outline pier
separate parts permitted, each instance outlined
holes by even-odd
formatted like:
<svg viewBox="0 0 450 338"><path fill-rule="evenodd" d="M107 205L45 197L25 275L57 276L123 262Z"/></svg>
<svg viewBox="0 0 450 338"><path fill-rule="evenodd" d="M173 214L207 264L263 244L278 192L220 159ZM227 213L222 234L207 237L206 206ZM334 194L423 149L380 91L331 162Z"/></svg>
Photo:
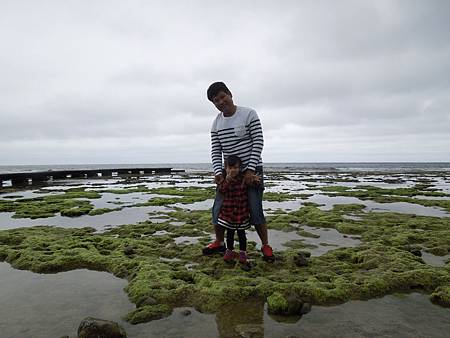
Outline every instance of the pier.
<svg viewBox="0 0 450 338"><path fill-rule="evenodd" d="M117 168L113 169L94 169L54 170L30 172L10 173L0 173L0 190L3 186L3 182L10 181L13 186L22 185L28 185L43 182L65 179L105 178L119 177L142 176L160 174L169 174L183 172L185 170L175 170L171 168Z"/></svg>

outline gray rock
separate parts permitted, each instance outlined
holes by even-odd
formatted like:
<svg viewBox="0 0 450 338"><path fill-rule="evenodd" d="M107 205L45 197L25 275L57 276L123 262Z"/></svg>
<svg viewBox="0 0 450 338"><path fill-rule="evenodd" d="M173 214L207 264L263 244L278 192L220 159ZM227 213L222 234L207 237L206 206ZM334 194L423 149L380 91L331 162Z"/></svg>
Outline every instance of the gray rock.
<svg viewBox="0 0 450 338"><path fill-rule="evenodd" d="M132 255L136 252L135 251L133 246L126 246L123 250L124 254L128 256Z"/></svg>
<svg viewBox="0 0 450 338"><path fill-rule="evenodd" d="M78 329L78 338L126 338L127 336L125 331L118 323L111 321L89 317L83 319Z"/></svg>
<svg viewBox="0 0 450 338"><path fill-rule="evenodd" d="M309 303L304 303L301 308L300 312L302 315L305 314L309 313L311 310L311 304Z"/></svg>
<svg viewBox="0 0 450 338"><path fill-rule="evenodd" d="M422 256L421 247L416 245L408 245L407 247L406 245L406 250L407 250L414 255L418 257L420 257Z"/></svg>
<svg viewBox="0 0 450 338"><path fill-rule="evenodd" d="M187 309L184 310L180 313L184 316L186 316L191 315L191 311Z"/></svg>
<svg viewBox="0 0 450 338"><path fill-rule="evenodd" d="M294 258L294 262L297 266L301 267L306 266L309 264L308 258L310 255L309 253L301 252L299 252Z"/></svg>
<svg viewBox="0 0 450 338"><path fill-rule="evenodd" d="M303 302L300 297L294 294L289 294L286 298L288 305L287 314L290 315L297 315L301 314L301 310L303 306Z"/></svg>

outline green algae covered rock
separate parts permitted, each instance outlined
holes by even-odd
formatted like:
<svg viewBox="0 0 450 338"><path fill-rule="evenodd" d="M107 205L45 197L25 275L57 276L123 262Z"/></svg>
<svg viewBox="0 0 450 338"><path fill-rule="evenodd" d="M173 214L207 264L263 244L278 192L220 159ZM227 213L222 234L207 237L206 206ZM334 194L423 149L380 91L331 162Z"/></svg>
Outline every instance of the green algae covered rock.
<svg viewBox="0 0 450 338"><path fill-rule="evenodd" d="M78 338L126 338L127 336L125 331L118 323L111 321L89 317L83 319L79 326L78 331Z"/></svg>
<svg viewBox="0 0 450 338"><path fill-rule="evenodd" d="M282 294L278 292L275 292L267 298L268 309L269 313L274 314L282 314L287 313L289 305L287 300Z"/></svg>
<svg viewBox="0 0 450 338"><path fill-rule="evenodd" d="M279 292L275 292L267 298L268 310L269 314L290 315L302 315L303 302L300 297L292 293L286 296L285 296Z"/></svg>
<svg viewBox="0 0 450 338"><path fill-rule="evenodd" d="M62 194L26 199L22 199L14 201L6 201L0 200L0 212L14 212L13 218L29 218L33 219L51 217L59 213L64 216L75 217L89 213L93 208L88 199L96 199L101 197L100 193L93 191L85 191L84 188L74 188L66 191Z"/></svg>
<svg viewBox="0 0 450 338"><path fill-rule="evenodd" d="M436 303L443 306L450 307L450 286L446 285L448 286L441 286L437 288L436 289L431 295L431 300Z"/></svg>
<svg viewBox="0 0 450 338"><path fill-rule="evenodd" d="M354 299L368 299L399 291L421 290L432 294L433 301L445 305L449 298L450 272L448 267L435 267L425 264L410 247L419 248L429 252L443 254L450 251L450 218L428 217L393 213L365 212L360 205L339 205L330 210L322 210L313 204L308 204L290 213L279 210L269 218L269 227L309 235L298 228L303 225L332 228L344 233L358 233L361 237L361 245L349 248L339 247L323 255L310 257L307 246L299 242L293 243L284 251L276 252L277 260L272 264L264 263L253 241L249 243L248 253L255 266L248 272L224 263L221 257L206 257L201 255L201 250L211 239L210 211L188 211L177 208L172 211L158 213L161 223L144 222L119 226L99 234L92 228L73 229L41 226L0 231L0 259L8 262L17 268L40 272L55 272L84 268L109 272L128 281L125 290L137 309L125 316L133 324L168 316L174 307L189 306L205 312L216 312L225 307L231 299L267 301L270 312L279 314L304 313L304 304L335 304ZM188 198L189 190L159 190L158 193L172 193ZM195 198L204 198L211 190L192 190ZM348 220L347 215L358 216Z"/></svg>
<svg viewBox="0 0 450 338"><path fill-rule="evenodd" d="M172 309L168 305L162 304L158 304L156 305L147 305L143 306L128 314L125 318L128 321L133 324L137 324L165 317L172 313Z"/></svg>

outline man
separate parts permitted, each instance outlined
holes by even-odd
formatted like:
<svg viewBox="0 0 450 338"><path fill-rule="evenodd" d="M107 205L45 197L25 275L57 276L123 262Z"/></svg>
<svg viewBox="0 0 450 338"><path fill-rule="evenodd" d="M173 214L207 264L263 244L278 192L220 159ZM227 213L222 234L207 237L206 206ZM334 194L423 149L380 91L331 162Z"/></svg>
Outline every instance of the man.
<svg viewBox="0 0 450 338"><path fill-rule="evenodd" d="M224 179L222 172L222 164L224 159L231 155L236 155L242 160L244 176L244 184L248 185L247 193L250 210L250 224L254 225L262 243L261 251L265 260L273 263L274 257L272 249L268 243L268 235L267 226L263 211L262 202L264 186L263 181L263 166L261 156L263 145L263 136L261 124L257 113L252 109L235 105L230 91L223 82L215 82L208 88L207 93L208 100L212 102L220 112L214 120L211 131L211 155L216 184L220 184ZM218 217L222 203L224 197L217 191L212 211L212 222L214 226L216 240L203 249L203 255L210 255L214 253L223 253L226 249L224 245L224 229L218 225ZM259 184L255 185L255 174L259 176Z"/></svg>

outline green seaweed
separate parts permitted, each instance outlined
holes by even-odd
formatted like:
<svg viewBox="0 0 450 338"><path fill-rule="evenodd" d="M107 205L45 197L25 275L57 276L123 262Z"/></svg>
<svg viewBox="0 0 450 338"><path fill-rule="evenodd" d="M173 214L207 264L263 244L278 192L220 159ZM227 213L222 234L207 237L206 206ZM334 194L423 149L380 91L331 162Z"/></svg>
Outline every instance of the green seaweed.
<svg viewBox="0 0 450 338"><path fill-rule="evenodd" d="M263 262L254 242L248 244L249 257L255 264L251 271L244 271L237 266L229 266L219 257L206 257L201 255L201 248L211 240L213 230L210 221L210 211L187 211L177 207L174 211L157 214L158 218L168 219L161 223L144 222L119 226L99 234L93 228L69 229L43 226L0 231L0 259L8 262L17 268L49 273L81 268L106 271L128 280L126 291L137 308L125 317L133 324L168 316L176 306L192 306L201 311L215 312L227 306L231 299L255 299L268 302L270 311L285 312L287 295L292 295L312 304L338 304L353 299L368 299L400 291L422 290L429 293L434 302L447 306L449 302L450 269L448 263L443 267L431 267L413 253L412 246L437 255L444 255L450 252L450 218L429 217L395 213L366 212L361 204L336 205L332 210L320 210L316 204L309 203L296 210L289 212L278 210L268 217L269 228L287 231L296 231L303 236L316 236L298 228L302 225L334 229L345 234L358 234L361 238L361 245L350 248L336 248L321 256L308 258L308 265L298 267L296 258L300 252L309 250L302 241L291 241L285 244L287 250L276 252L277 260L272 264ZM214 189L192 188L160 188L151 190L155 193L203 200L214 196ZM175 239L182 236L198 237L196 244L176 244ZM76 205L59 210L75 210L86 205ZM182 226L172 225L172 221L185 222ZM71 198L62 198L67 202L78 201ZM348 220L347 215L358 216ZM36 200L51 204L48 200ZM79 190L71 193L83 194ZM31 204L37 201L31 198Z"/></svg>
<svg viewBox="0 0 450 338"><path fill-rule="evenodd" d="M74 188L66 191L62 194L45 196L41 197L11 201L6 201L0 200L0 212L14 212L13 218L30 218L32 219L50 217L55 216L56 213L60 213L64 216L74 217L87 214L94 208L87 199L94 199L102 197L98 192L92 191L85 191L84 189Z"/></svg>

